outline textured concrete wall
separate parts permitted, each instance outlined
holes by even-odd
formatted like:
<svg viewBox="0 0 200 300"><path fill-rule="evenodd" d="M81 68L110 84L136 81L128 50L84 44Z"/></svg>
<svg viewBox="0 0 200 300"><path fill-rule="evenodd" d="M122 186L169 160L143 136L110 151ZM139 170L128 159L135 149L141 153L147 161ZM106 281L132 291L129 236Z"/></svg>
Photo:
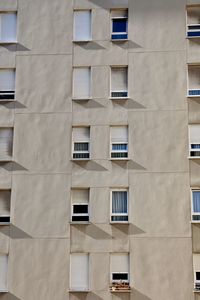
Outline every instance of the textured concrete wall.
<svg viewBox="0 0 200 300"><path fill-rule="evenodd" d="M121 0L26 0L10 1L0 0L0 11L18 10L18 45L0 46L0 67L16 68L16 103L0 105L0 126L14 126L14 144L13 153L14 163L0 165L0 188L11 188L11 227L0 228L0 251L9 254L9 268L8 272L9 294L0 295L0 300L133 300L194 300L193 288L192 247L190 217L190 185L200 185L199 178L200 166L195 162L188 163L188 108L186 96L187 82L187 63L199 61L199 43L189 42L185 40L185 0ZM111 252L130 252L130 275L132 290L130 294L110 294L109 289L110 273L109 264ZM70 252L88 252L90 256L90 293L69 293L69 260ZM83 225L70 225L70 187L90 187L90 196L91 224L87 226ZM130 225L109 225L110 187L129 187ZM129 147L130 161L126 163L109 162L109 143L110 125L129 125ZM91 161L87 163L71 163L71 126L84 125L91 126ZM72 66L92 66L92 100L86 103L72 102ZM109 101L110 65L128 65L128 82L130 99L122 102ZM93 41L86 44L72 44L73 8L80 9L92 9L92 29ZM110 42L110 8L129 8L129 42L119 44ZM189 122L200 122L199 102L192 100L189 103ZM193 251L199 251L200 247L198 240L200 230L198 227L193 229Z"/></svg>

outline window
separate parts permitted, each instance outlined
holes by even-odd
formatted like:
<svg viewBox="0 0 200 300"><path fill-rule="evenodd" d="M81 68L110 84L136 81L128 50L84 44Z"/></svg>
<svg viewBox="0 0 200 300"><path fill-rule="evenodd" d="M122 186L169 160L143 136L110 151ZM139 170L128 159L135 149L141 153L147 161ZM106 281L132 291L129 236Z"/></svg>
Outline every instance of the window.
<svg viewBox="0 0 200 300"><path fill-rule="evenodd" d="M72 255L71 253L70 270L70 290L73 291L88 291L89 289L89 255L85 253L73 253Z"/></svg>
<svg viewBox="0 0 200 300"><path fill-rule="evenodd" d="M196 290L200 291L200 254L195 253L194 255L193 253L193 261L194 277L194 286Z"/></svg>
<svg viewBox="0 0 200 300"><path fill-rule="evenodd" d="M17 19L17 14L15 13L0 13L0 43L3 42L11 43L16 42L16 37Z"/></svg>
<svg viewBox="0 0 200 300"><path fill-rule="evenodd" d="M111 34L111 39L114 40L127 40L128 38L128 11L127 9L125 10L112 10L111 13L111 27L112 25Z"/></svg>
<svg viewBox="0 0 200 300"><path fill-rule="evenodd" d="M73 189L72 192L72 222L88 222L89 220L89 189Z"/></svg>
<svg viewBox="0 0 200 300"><path fill-rule="evenodd" d="M13 133L13 129L11 128L0 128L0 161L10 161L12 156Z"/></svg>
<svg viewBox="0 0 200 300"><path fill-rule="evenodd" d="M91 85L91 68L89 67L77 67L79 68L74 68L73 75L73 98L75 99L86 100L90 98L91 97L90 93Z"/></svg>
<svg viewBox="0 0 200 300"><path fill-rule="evenodd" d="M130 282L129 277L129 254L127 253L112 253L110 259L111 279L111 287L110 287L112 291L119 290L126 290L130 289L129 282Z"/></svg>
<svg viewBox="0 0 200 300"><path fill-rule="evenodd" d="M121 99L122 98L127 98L128 94L128 68L126 67L111 67L111 98Z"/></svg>
<svg viewBox="0 0 200 300"><path fill-rule="evenodd" d="M111 159L127 159L128 157L128 127L126 126L112 126L111 129Z"/></svg>
<svg viewBox="0 0 200 300"><path fill-rule="evenodd" d="M73 159L82 160L86 159L87 161L90 157L90 151L89 147L90 137L90 128L88 127L74 127L73 130L72 134L73 138Z"/></svg>
<svg viewBox="0 0 200 300"><path fill-rule="evenodd" d="M0 225L9 224L10 222L10 207L11 191L9 190L0 190Z"/></svg>
<svg viewBox="0 0 200 300"><path fill-rule="evenodd" d="M196 125L196 124L194 125L190 125L189 128L189 132L190 148L190 157L198 158L199 157L200 159L200 125Z"/></svg>
<svg viewBox="0 0 200 300"><path fill-rule="evenodd" d="M187 7L187 37L190 38L196 38L200 37L200 7L199 5L195 6L193 5Z"/></svg>
<svg viewBox="0 0 200 300"><path fill-rule="evenodd" d="M119 190L112 190L111 193L111 222L116 223L127 223L128 221L128 193L127 189L120 189L122 190L117 189Z"/></svg>
<svg viewBox="0 0 200 300"><path fill-rule="evenodd" d="M7 277L8 261L8 255L3 253L0 253L0 292L6 292L8 288L7 287Z"/></svg>
<svg viewBox="0 0 200 300"><path fill-rule="evenodd" d="M200 269L199 271L195 271L195 289L200 290Z"/></svg>
<svg viewBox="0 0 200 300"><path fill-rule="evenodd" d="M11 69L0 69L0 100L9 100L14 99L15 95L15 70Z"/></svg>
<svg viewBox="0 0 200 300"><path fill-rule="evenodd" d="M200 65L188 65L188 97L200 97Z"/></svg>
<svg viewBox="0 0 200 300"><path fill-rule="evenodd" d="M78 11L74 11L74 41L87 41L91 40L91 11L89 10L76 10Z"/></svg>

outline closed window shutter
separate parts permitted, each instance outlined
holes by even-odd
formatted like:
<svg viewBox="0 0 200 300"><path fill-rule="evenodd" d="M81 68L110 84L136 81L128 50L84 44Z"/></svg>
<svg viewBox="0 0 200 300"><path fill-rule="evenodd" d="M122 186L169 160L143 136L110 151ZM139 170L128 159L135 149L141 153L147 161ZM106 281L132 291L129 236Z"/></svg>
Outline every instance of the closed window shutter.
<svg viewBox="0 0 200 300"><path fill-rule="evenodd" d="M86 41L91 39L91 11L87 10L89 11L75 11L74 14L74 40L77 41L82 41L86 40Z"/></svg>
<svg viewBox="0 0 200 300"><path fill-rule="evenodd" d="M129 273L129 254L127 253L112 253L110 259L110 264L111 272L120 272Z"/></svg>
<svg viewBox="0 0 200 300"><path fill-rule="evenodd" d="M13 130L10 128L1 128L0 131L0 159L6 159L11 157L12 156L12 152L13 134Z"/></svg>
<svg viewBox="0 0 200 300"><path fill-rule="evenodd" d="M82 68L74 68L73 75L73 97L79 99L86 99L90 97L90 88L91 70L89 67L86 67Z"/></svg>
<svg viewBox="0 0 200 300"><path fill-rule="evenodd" d="M71 259L70 282L70 289L73 290L88 290L89 288L89 258L88 254L78 253L73 253L75 254L71 254Z"/></svg>
<svg viewBox="0 0 200 300"><path fill-rule="evenodd" d="M77 189L75 190L76 189L72 190L72 203L88 203L89 201L89 189Z"/></svg>
<svg viewBox="0 0 200 300"><path fill-rule="evenodd" d="M128 84L127 74L127 67L112 67L111 70L111 90L114 91L127 91Z"/></svg>
<svg viewBox="0 0 200 300"><path fill-rule="evenodd" d="M0 69L0 91L14 91L15 89L15 71L11 69Z"/></svg>
<svg viewBox="0 0 200 300"><path fill-rule="evenodd" d="M76 142L89 142L90 136L90 128L88 127L74 127L73 130L73 141Z"/></svg>
<svg viewBox="0 0 200 300"><path fill-rule="evenodd" d="M200 144L200 125L193 125L189 126L190 141L191 145L192 143L195 144Z"/></svg>
<svg viewBox="0 0 200 300"><path fill-rule="evenodd" d="M0 216L3 215L8 215L9 217L10 213L10 202L11 194L10 190L0 190Z"/></svg>
<svg viewBox="0 0 200 300"><path fill-rule="evenodd" d="M128 127L126 126L115 126L111 127L111 143L128 143Z"/></svg>
<svg viewBox="0 0 200 300"><path fill-rule="evenodd" d="M3 13L1 14L0 15L0 40L3 41L16 41L16 37L17 21L17 17L16 13Z"/></svg>
<svg viewBox="0 0 200 300"><path fill-rule="evenodd" d="M8 261L8 255L6 254L0 253L0 290L7 290L7 277Z"/></svg>

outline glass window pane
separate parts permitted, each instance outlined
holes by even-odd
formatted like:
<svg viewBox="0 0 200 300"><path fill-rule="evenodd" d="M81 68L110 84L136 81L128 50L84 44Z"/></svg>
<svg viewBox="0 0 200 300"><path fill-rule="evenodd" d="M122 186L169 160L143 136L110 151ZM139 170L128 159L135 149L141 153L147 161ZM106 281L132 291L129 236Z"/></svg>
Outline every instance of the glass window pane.
<svg viewBox="0 0 200 300"><path fill-rule="evenodd" d="M200 191L194 191L192 192L193 198L193 212L199 212L200 214Z"/></svg>

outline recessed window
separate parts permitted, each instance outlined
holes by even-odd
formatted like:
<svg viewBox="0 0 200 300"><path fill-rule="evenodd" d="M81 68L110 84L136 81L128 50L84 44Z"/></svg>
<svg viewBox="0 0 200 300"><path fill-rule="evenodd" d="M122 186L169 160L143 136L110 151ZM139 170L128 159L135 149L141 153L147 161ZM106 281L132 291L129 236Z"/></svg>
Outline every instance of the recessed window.
<svg viewBox="0 0 200 300"><path fill-rule="evenodd" d="M123 290L128 290L130 289L129 282L130 282L129 275L129 254L127 253L112 253L110 257L111 280L110 290L111 289L112 291Z"/></svg>
<svg viewBox="0 0 200 300"><path fill-rule="evenodd" d="M122 9L120 10L111 10L111 39L116 41L119 40L127 40L128 38L128 11L127 9L123 10Z"/></svg>
<svg viewBox="0 0 200 300"><path fill-rule="evenodd" d="M9 190L0 190L0 225L10 224L10 209L11 191Z"/></svg>
<svg viewBox="0 0 200 300"><path fill-rule="evenodd" d="M190 38L196 38L200 37L200 6L198 5L187 6L187 37Z"/></svg>
<svg viewBox="0 0 200 300"><path fill-rule="evenodd" d="M72 222L88 222L89 220L89 189L73 189L72 192Z"/></svg>
<svg viewBox="0 0 200 300"><path fill-rule="evenodd" d="M188 65L188 97L200 97L200 66L199 64L197 65Z"/></svg>
<svg viewBox="0 0 200 300"><path fill-rule="evenodd" d="M76 100L88 100L91 96L91 68L89 67L78 67L73 69L73 99Z"/></svg>
<svg viewBox="0 0 200 300"><path fill-rule="evenodd" d="M190 157L199 158L200 158L200 125L196 124L189 126L189 139L190 143L189 147Z"/></svg>
<svg viewBox="0 0 200 300"><path fill-rule="evenodd" d="M13 69L0 69L0 100L13 100L15 97L15 70Z"/></svg>
<svg viewBox="0 0 200 300"><path fill-rule="evenodd" d="M0 43L11 43L16 42L16 38L17 20L17 14L15 13L0 13Z"/></svg>
<svg viewBox="0 0 200 300"><path fill-rule="evenodd" d="M111 67L111 97L112 99L116 99L127 98L128 94L128 68L126 67Z"/></svg>
<svg viewBox="0 0 200 300"><path fill-rule="evenodd" d="M70 259L70 290L74 292L82 291L82 292L90 290L89 289L89 255L86 253L72 253Z"/></svg>
<svg viewBox="0 0 200 300"><path fill-rule="evenodd" d="M0 292L6 292L8 291L7 282L7 278L8 262L8 255L3 253L0 253Z"/></svg>
<svg viewBox="0 0 200 300"><path fill-rule="evenodd" d="M73 159L80 160L84 160L84 159L88 160L90 157L90 128L88 127L73 127L72 135L73 141L72 140L73 148Z"/></svg>
<svg viewBox="0 0 200 300"><path fill-rule="evenodd" d="M74 12L74 41L87 41L91 40L91 11L89 10L77 10L75 11Z"/></svg>
<svg viewBox="0 0 200 300"><path fill-rule="evenodd" d="M111 159L127 159L128 157L128 127L126 126L112 126L110 130L111 130Z"/></svg>
<svg viewBox="0 0 200 300"><path fill-rule="evenodd" d="M111 191L111 222L116 223L127 223L128 221L128 193L127 189L117 189Z"/></svg>
<svg viewBox="0 0 200 300"><path fill-rule="evenodd" d="M10 161L12 158L13 139L13 129L11 128L0 128L0 161Z"/></svg>

